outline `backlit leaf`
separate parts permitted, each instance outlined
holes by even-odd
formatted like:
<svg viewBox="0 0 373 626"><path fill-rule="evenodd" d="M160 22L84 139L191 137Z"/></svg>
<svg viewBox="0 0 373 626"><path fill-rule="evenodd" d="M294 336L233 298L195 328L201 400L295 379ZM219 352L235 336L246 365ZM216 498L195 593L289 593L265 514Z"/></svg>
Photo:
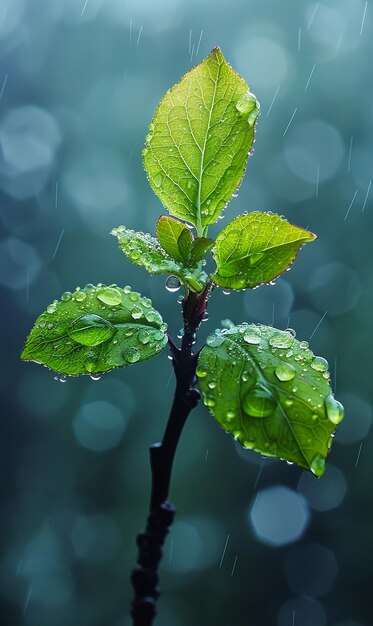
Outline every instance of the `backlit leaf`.
<svg viewBox="0 0 373 626"><path fill-rule="evenodd" d="M314 240L316 236L307 230L294 226L278 215L272 213L253 212L242 215L234 219L221 231L217 237L213 254L217 267L216 273L212 275L213 282L222 287L234 289L252 288L263 283L268 283L278 276L290 266L299 250L304 243Z"/></svg>
<svg viewBox="0 0 373 626"><path fill-rule="evenodd" d="M325 460L332 443L332 434L336 426L343 419L343 407L333 396L329 381L328 363L322 357L314 357L307 343L296 340L292 333L261 325L243 324L209 336L199 356L197 372L205 404L223 428L244 446L266 456L279 457L295 463L319 476L324 472Z"/></svg>
<svg viewBox="0 0 373 626"><path fill-rule="evenodd" d="M254 139L254 126L260 107L254 95L250 93L245 80L238 75L225 60L220 50L216 47L203 61L182 77L180 81L166 93L159 105L152 122L143 153L144 166L153 190L171 214L195 225L199 236L204 235L207 227L215 222L241 181L245 168L247 157Z"/></svg>

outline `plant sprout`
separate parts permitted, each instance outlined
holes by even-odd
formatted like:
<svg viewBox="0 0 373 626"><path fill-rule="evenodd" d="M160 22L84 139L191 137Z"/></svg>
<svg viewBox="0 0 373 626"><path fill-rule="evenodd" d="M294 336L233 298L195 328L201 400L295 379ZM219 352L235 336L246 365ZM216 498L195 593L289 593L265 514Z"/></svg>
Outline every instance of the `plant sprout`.
<svg viewBox="0 0 373 626"><path fill-rule="evenodd" d="M294 331L245 322L235 325L231 322L209 335L204 346L195 352L196 334L204 317L214 287L239 291L270 283L290 267L302 245L315 239L315 235L270 212L246 212L229 222L214 240L208 237L209 227L217 221L240 184L252 146L260 105L246 83L225 60L219 48L215 49L165 94L154 115L143 152L143 161L150 185L170 215L161 215L156 225L155 236L120 226L111 231L128 260L154 274L167 274L166 287L171 292L183 287L184 294L182 302L183 328L180 346L167 333L167 326L151 301L128 286L93 284L62 294L60 301L54 300L38 318L26 342L21 358L43 364L62 375L95 377L115 368L128 366L156 356L168 346L176 379L174 398L162 441L150 447L152 486L146 530L138 535L138 560L131 576L135 594L131 612L134 626L148 626L154 622L158 594L158 570L163 542L174 517L174 507L168 500L174 454L186 419L201 397L209 411L223 428L245 447L266 456L284 459L312 472L317 478L323 474L335 427L343 419L343 408L332 393L327 360L313 354L307 342L296 339ZM213 274L207 275L205 256L211 253L216 265Z"/></svg>

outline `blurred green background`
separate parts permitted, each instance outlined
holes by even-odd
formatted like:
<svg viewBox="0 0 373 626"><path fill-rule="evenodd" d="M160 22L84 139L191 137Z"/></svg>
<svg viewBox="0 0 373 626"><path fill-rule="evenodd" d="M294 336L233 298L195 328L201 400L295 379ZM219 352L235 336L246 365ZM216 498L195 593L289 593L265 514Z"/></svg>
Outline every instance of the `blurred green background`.
<svg viewBox="0 0 373 626"><path fill-rule="evenodd" d="M131 591L128 579L135 557L134 537L145 521L149 490L148 445L161 437L174 384L166 351L154 360L111 373L94 382L87 376L61 384L48 369L20 362L19 353L36 316L64 291L89 282L128 283L154 301L175 336L181 324L177 295L164 290L165 277L152 277L125 261L108 231L119 224L152 233L162 207L148 185L140 156L149 123L162 94L218 44L229 62L246 78L262 105L255 145L240 192L227 209L225 219L210 230L215 235L223 224L244 210L272 210L318 234L318 241L302 250L292 270L270 287L226 296L216 289L210 303L210 318L200 331L202 339L225 318L294 327L300 339L309 339L313 350L329 359L337 396L346 406L346 418L337 431L326 474L319 480L281 461L269 461L236 446L201 405L190 417L177 456L171 495L179 514L166 546L161 573L163 593L159 603L159 626L367 626L372 623L372 524L373 514L371 425L373 276L372 231L373 6L363 0L324 0L320 2L261 0L199 1L191 0L0 0L0 173L1 219L0 264L2 373L0 381L2 400L1 468L2 500L1 533L4 546L0 565L1 623L7 626L131 626L128 613Z"/></svg>

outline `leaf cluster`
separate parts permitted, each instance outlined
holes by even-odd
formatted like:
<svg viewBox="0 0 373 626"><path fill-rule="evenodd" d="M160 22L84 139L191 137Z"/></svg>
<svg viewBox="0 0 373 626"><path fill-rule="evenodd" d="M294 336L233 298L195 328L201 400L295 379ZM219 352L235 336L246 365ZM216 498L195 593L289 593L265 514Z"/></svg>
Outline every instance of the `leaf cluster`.
<svg viewBox="0 0 373 626"><path fill-rule="evenodd" d="M126 259L153 274L167 273L184 286L186 296L216 287L238 290L251 289L272 281L290 267L303 244L315 239L315 234L291 224L281 216L268 212L245 212L228 223L218 234L215 241L208 237L208 227L216 222L240 185L253 144L260 106L247 84L228 64L219 49L215 48L208 57L186 74L163 97L152 120L143 153L143 161L150 185L170 215L161 215L156 225L155 235L135 231L123 225L112 230ZM221 425L246 447L265 455L281 457L321 475L330 446L332 431L343 416L342 408L332 395L326 361L313 355L308 345L295 339L292 333L267 327L243 324L222 330L210 336L200 353L197 370L205 404ZM38 319L28 338L22 354L23 359L37 361L65 375L98 374L153 357L167 345L167 327L150 301L128 287L121 288L116 285L88 285L54 301ZM210 275L205 271L206 257L211 251L215 270Z"/></svg>

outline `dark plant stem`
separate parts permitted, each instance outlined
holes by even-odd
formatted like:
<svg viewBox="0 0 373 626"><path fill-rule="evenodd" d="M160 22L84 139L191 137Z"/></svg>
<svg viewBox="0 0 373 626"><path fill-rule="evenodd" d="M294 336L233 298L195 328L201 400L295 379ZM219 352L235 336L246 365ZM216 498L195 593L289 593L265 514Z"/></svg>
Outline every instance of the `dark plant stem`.
<svg viewBox="0 0 373 626"><path fill-rule="evenodd" d="M156 616L156 602L160 592L158 585L159 580L158 567L162 557L162 547L175 515L175 508L168 500L173 463L178 442L185 423L191 410L196 407L200 398L199 392L195 389L198 354L193 352L196 333L206 309L211 288L209 284L202 293L189 292L182 302L184 325L184 332L180 349L169 338L169 343L176 380L176 388L170 413L162 441L150 447L150 461L152 476L152 485L150 503L146 529L137 536L138 556L136 565L132 573L131 579L134 590L134 596L131 613L134 626L151 626Z"/></svg>

